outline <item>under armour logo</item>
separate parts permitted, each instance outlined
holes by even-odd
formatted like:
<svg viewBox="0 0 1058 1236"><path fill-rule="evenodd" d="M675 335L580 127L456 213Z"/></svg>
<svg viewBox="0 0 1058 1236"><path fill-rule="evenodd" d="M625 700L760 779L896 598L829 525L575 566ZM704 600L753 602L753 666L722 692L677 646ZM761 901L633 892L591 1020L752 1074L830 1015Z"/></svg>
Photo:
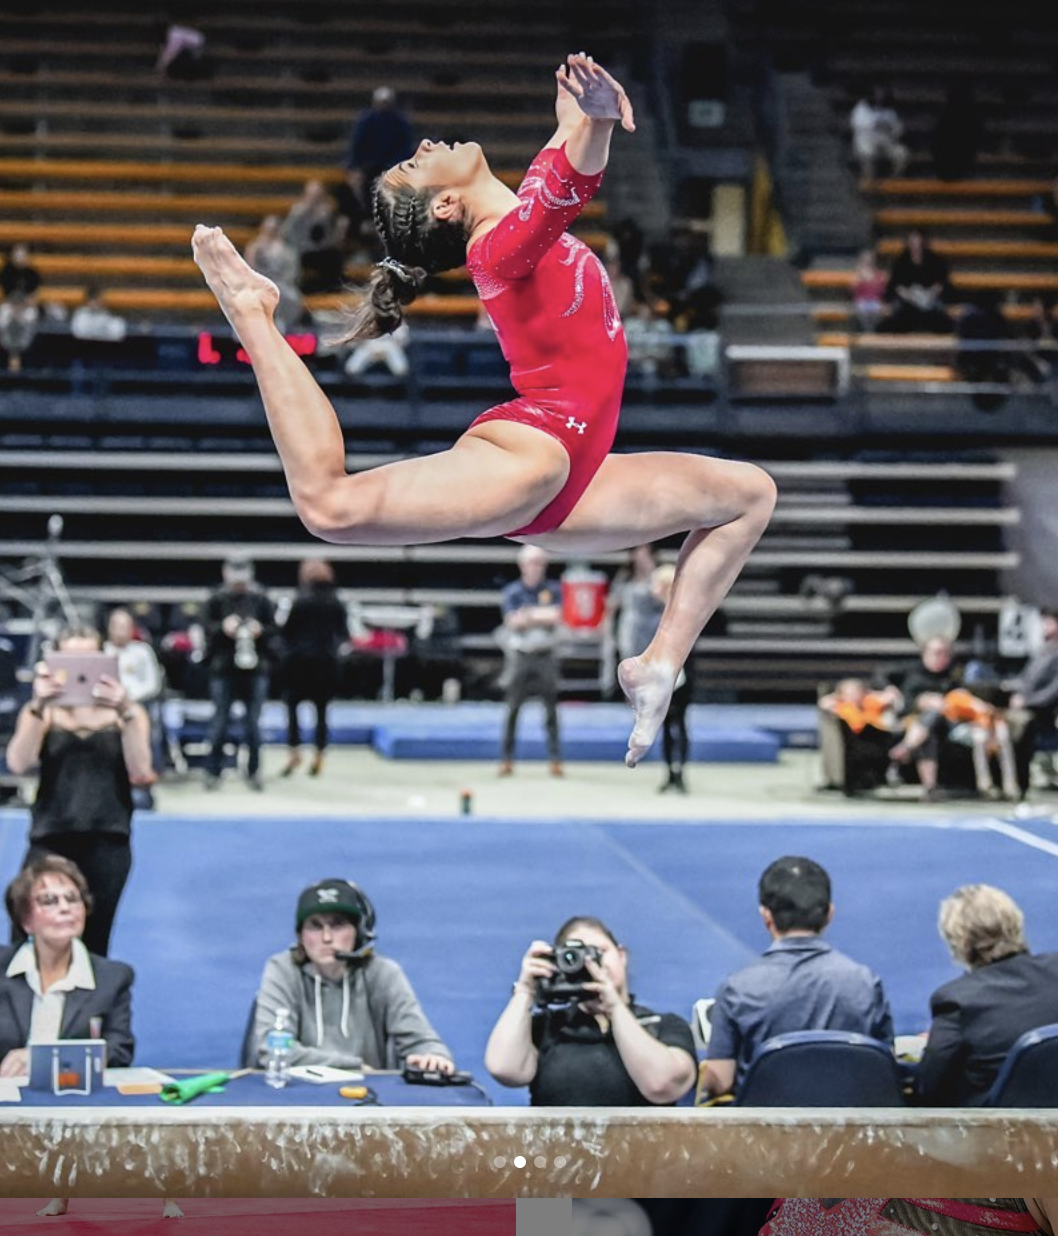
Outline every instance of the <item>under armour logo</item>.
<svg viewBox="0 0 1058 1236"><path fill-rule="evenodd" d="M339 897L339 890L335 888L323 888L318 890L317 898L320 903L334 903L338 901Z"/></svg>
<svg viewBox="0 0 1058 1236"><path fill-rule="evenodd" d="M579 422L571 415L567 420L566 429L576 429L579 435L583 435L585 430L587 427L587 422Z"/></svg>

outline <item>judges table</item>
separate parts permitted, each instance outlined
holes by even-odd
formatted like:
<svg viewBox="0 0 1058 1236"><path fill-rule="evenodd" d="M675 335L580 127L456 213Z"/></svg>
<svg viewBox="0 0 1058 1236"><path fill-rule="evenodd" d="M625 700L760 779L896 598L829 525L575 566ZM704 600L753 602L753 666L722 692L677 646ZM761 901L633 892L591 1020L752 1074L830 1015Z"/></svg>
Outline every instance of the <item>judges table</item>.
<svg viewBox="0 0 1058 1236"><path fill-rule="evenodd" d="M367 1075L381 1105L360 1106L339 1096L337 1085L298 1083L273 1092L258 1074L230 1080L222 1094L203 1095L185 1106L171 1106L152 1095L103 1094L62 1097L24 1091L21 1103L0 1106L0 1193L8 1196L359 1197L675 1196L680 1197L859 1195L887 1194L967 1196L981 1192L1046 1195L1058 1160L1058 1112L888 1109L546 1109L489 1107L487 1098L474 1088L409 1086L397 1075Z"/></svg>
<svg viewBox="0 0 1058 1236"><path fill-rule="evenodd" d="M196 1107L260 1108L384 1106L487 1106L492 1103L487 1094L476 1084L435 1086L406 1083L399 1072L371 1072L358 1081L321 1084L293 1079L284 1088L273 1088L265 1082L263 1072L255 1071L230 1078L221 1089L196 1096L190 1103ZM22 1089L20 1107L48 1107L54 1115L73 1108L123 1109L137 1107L172 1109L158 1094L122 1093L113 1086L105 1086L88 1096L69 1093L57 1096L47 1091ZM363 1100L346 1098L339 1092L346 1086L368 1088L374 1095ZM181 1080L193 1078L196 1074L174 1070L168 1075ZM11 1106L0 1104L0 1121L12 1110Z"/></svg>

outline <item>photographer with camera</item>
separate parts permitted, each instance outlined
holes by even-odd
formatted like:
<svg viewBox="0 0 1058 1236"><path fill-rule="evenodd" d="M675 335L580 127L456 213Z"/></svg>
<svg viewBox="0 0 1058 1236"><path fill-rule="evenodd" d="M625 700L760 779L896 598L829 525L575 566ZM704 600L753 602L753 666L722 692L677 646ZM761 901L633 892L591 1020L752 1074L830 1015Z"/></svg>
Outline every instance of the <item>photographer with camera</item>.
<svg viewBox="0 0 1058 1236"><path fill-rule="evenodd" d="M5 755L10 772L19 776L40 770L24 867L51 853L73 860L86 879L95 907L85 927L84 942L90 952L105 957L117 906L131 867L132 784L149 784L154 778L151 759L149 718L141 705L132 702L118 679L116 662L102 652L101 634L87 626L62 630L56 641L57 660L50 654L35 669L31 700L21 710ZM26 938L15 923L12 939L15 944Z"/></svg>
<svg viewBox="0 0 1058 1236"><path fill-rule="evenodd" d="M223 752L232 703L240 699L245 705L244 729L248 756L246 774L248 786L257 792L264 789L260 774L260 716L268 692L277 636L274 608L263 590L254 585L254 564L244 556L232 556L222 566L223 586L209 596L205 616L211 699L214 709L208 736L210 751L206 766L206 789L215 789L219 786L223 763Z"/></svg>
<svg viewBox="0 0 1058 1236"><path fill-rule="evenodd" d="M601 920L579 915L566 922L556 934L553 945L536 939L526 952L509 1001L491 1033L485 1052L485 1067L498 1082L509 1087L529 1086L531 1103L536 1106L619 1106L672 1105L693 1086L698 1068L690 1025L674 1014L658 1014L637 1003L627 989L627 952Z"/></svg>

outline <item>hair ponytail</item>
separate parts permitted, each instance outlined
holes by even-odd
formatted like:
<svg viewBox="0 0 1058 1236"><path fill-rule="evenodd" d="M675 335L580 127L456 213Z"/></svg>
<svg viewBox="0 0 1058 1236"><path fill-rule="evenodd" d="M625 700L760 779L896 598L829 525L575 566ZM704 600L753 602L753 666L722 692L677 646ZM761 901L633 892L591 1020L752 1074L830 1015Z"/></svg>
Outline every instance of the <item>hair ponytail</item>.
<svg viewBox="0 0 1058 1236"><path fill-rule="evenodd" d="M377 265L373 276L362 292L362 300L350 314L345 331L338 337L327 342L335 344L343 344L390 334L403 323L403 307L415 299L427 279L427 272L419 267L404 267L390 259L386 259Z"/></svg>
<svg viewBox="0 0 1058 1236"><path fill-rule="evenodd" d="M351 313L347 330L332 343L341 344L392 333L403 322L403 309L415 299L431 275L462 266L465 262L468 234L463 221L438 219L431 210L436 188L416 189L406 184L394 186L386 184L383 176L373 186L373 218L387 255L377 266L375 273L363 292L363 300Z"/></svg>

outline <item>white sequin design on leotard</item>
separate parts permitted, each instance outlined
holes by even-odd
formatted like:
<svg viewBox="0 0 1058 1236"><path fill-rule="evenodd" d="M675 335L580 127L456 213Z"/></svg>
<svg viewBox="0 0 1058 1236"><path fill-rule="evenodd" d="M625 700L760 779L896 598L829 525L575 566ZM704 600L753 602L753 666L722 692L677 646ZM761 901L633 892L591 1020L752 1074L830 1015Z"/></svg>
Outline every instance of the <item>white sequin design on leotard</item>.
<svg viewBox="0 0 1058 1236"><path fill-rule="evenodd" d="M575 189L569 187L569 197L557 197L546 185L546 174L533 173L524 179L519 195L522 199L522 204L518 212L518 218L523 222L528 220L537 201L541 201L546 209L560 209L579 204L581 200ZM555 172L555 176L565 185L569 184Z"/></svg>
<svg viewBox="0 0 1058 1236"><path fill-rule="evenodd" d="M559 259L561 264L568 266L576 262L574 273L574 296L571 305L560 315L567 318L578 312L583 303L585 268L589 262L593 262L598 269L603 300L603 324L610 341L614 339L621 326L621 322L610 284L602 264L594 253L574 237L564 234L559 241L568 251L567 256Z"/></svg>

